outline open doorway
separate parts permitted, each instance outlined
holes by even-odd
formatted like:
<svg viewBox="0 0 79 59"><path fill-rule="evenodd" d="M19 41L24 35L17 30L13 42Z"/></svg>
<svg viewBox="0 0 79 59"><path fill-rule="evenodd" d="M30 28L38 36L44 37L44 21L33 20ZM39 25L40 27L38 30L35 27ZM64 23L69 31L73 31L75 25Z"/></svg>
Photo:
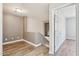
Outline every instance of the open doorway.
<svg viewBox="0 0 79 59"><path fill-rule="evenodd" d="M49 35L49 22L45 22L44 25L44 37L45 35L44 45L47 47L49 47L49 40L50 42Z"/></svg>
<svg viewBox="0 0 79 59"><path fill-rule="evenodd" d="M73 4L60 8L56 9L55 12L55 55L64 56L75 56L76 54L76 6Z"/></svg>

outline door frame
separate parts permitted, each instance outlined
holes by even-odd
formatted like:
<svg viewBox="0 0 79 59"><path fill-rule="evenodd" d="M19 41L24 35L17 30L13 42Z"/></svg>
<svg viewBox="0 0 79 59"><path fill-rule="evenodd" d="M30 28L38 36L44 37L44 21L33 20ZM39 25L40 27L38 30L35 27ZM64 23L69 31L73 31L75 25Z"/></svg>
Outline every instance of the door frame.
<svg viewBox="0 0 79 59"><path fill-rule="evenodd" d="M77 5L74 3L68 3L54 8L53 7L51 11L50 8L50 4L49 7L49 34L50 32L49 36L50 34L49 39L50 39L49 44L49 54L55 55L55 19L54 21L55 17L55 11L59 9L67 7L73 5ZM77 42L77 37L76 40ZM76 33L77 33L77 32L76 31ZM76 36L77 36L77 35L76 34Z"/></svg>

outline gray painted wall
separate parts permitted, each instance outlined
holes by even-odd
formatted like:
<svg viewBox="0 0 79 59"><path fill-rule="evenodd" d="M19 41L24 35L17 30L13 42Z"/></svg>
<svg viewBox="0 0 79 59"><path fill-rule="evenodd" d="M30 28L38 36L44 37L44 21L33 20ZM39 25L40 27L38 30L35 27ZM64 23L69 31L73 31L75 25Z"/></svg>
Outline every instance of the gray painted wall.
<svg viewBox="0 0 79 59"><path fill-rule="evenodd" d="M39 44L41 41L41 39L42 41L44 36L41 35L44 35L44 23L38 19L37 19L30 17L24 17L24 39L31 42L35 44Z"/></svg>
<svg viewBox="0 0 79 59"><path fill-rule="evenodd" d="M24 38L26 40L31 42L35 44L43 43L44 39L44 36L40 33L30 32L26 32Z"/></svg>
<svg viewBox="0 0 79 59"><path fill-rule="evenodd" d="M4 13L3 16L3 42L11 41L21 39L23 38L23 17L16 16L12 14L10 14ZM7 37L7 41L6 39Z"/></svg>
<svg viewBox="0 0 79 59"><path fill-rule="evenodd" d="M16 16L12 14L4 13L3 16L3 42L7 42L16 40L20 39L24 39L31 42L35 44L44 43L42 42L46 40L43 40L44 38L43 34L41 32L43 31L37 32L39 30L33 27L29 29L33 30L32 29L34 28L35 30L34 31L36 30L36 32L31 32L30 30L28 33L27 28L28 28L27 25L28 24L27 21L27 17L24 17ZM38 25L42 25L42 23L36 23L35 26ZM32 24L31 22L30 25L31 26L35 23ZM41 28L41 27L42 26L38 27ZM44 30L43 27L42 30ZM6 39L7 37L7 41ZM34 21L35 21L35 20L34 19ZM37 22L37 21L36 20L36 22ZM39 21L38 20L38 22L39 22ZM41 29L40 28L40 30L41 30Z"/></svg>
<svg viewBox="0 0 79 59"><path fill-rule="evenodd" d="M27 19L27 17L23 17L25 18L19 16L14 16L16 15L4 13L3 16L3 42L7 42L16 40L21 39L23 39L24 36L24 39L31 42L35 44L37 44L41 43L41 39L43 42L43 37L41 33L37 32L27 32L27 21L26 21ZM25 19L26 19L25 21L24 19ZM7 37L7 41L6 39ZM31 23L31 25L32 25L32 24Z"/></svg>

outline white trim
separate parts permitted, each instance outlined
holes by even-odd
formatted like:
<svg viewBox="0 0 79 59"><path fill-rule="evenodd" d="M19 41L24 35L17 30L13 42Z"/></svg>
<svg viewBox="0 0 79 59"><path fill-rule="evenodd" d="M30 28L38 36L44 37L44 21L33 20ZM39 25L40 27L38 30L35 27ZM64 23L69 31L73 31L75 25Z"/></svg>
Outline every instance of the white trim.
<svg viewBox="0 0 79 59"><path fill-rule="evenodd" d="M54 53L53 53L50 51L49 50L49 55L54 55Z"/></svg>
<svg viewBox="0 0 79 59"><path fill-rule="evenodd" d="M19 39L21 40L17 40L8 42L3 43L3 45L9 44L17 42L23 41L23 39Z"/></svg>
<svg viewBox="0 0 79 59"><path fill-rule="evenodd" d="M33 46L37 47L41 45L41 43L37 44L35 44L26 40L22 40L29 44L33 45Z"/></svg>
<svg viewBox="0 0 79 59"><path fill-rule="evenodd" d="M66 3L68 4L64 4L60 6L54 8L54 10L56 10L66 7L73 5L75 5L75 3Z"/></svg>
<svg viewBox="0 0 79 59"><path fill-rule="evenodd" d="M49 48L49 45L45 44L43 45Z"/></svg>
<svg viewBox="0 0 79 59"><path fill-rule="evenodd" d="M36 47L40 46L41 44L42 43L36 44L35 44L26 40L22 39L19 39L21 40L17 40L8 42L3 43L3 45L9 44L17 42L23 41L27 43Z"/></svg>
<svg viewBox="0 0 79 59"><path fill-rule="evenodd" d="M49 37L45 36L46 40L49 41L50 41Z"/></svg>

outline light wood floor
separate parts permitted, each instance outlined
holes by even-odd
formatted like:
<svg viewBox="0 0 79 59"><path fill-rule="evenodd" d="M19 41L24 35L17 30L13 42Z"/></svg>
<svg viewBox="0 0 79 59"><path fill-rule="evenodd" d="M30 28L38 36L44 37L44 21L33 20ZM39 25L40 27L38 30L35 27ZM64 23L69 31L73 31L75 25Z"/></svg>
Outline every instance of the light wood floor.
<svg viewBox="0 0 79 59"><path fill-rule="evenodd" d="M50 50L46 47L42 45L38 47L35 47L25 42L16 42L18 43L8 44L3 46L3 55L6 56L47 56L49 51Z"/></svg>
<svg viewBox="0 0 79 59"><path fill-rule="evenodd" d="M49 49L46 47L42 45L43 46L35 47L25 42L19 42L15 43L6 45L3 46L3 55L6 56L48 56ZM58 56L75 56L76 54L76 41L72 40L65 40L61 47L60 48L55 55Z"/></svg>
<svg viewBox="0 0 79 59"><path fill-rule="evenodd" d="M76 41L74 40L67 40L69 39L65 40L64 42L58 51L57 50L56 56L76 56Z"/></svg>

